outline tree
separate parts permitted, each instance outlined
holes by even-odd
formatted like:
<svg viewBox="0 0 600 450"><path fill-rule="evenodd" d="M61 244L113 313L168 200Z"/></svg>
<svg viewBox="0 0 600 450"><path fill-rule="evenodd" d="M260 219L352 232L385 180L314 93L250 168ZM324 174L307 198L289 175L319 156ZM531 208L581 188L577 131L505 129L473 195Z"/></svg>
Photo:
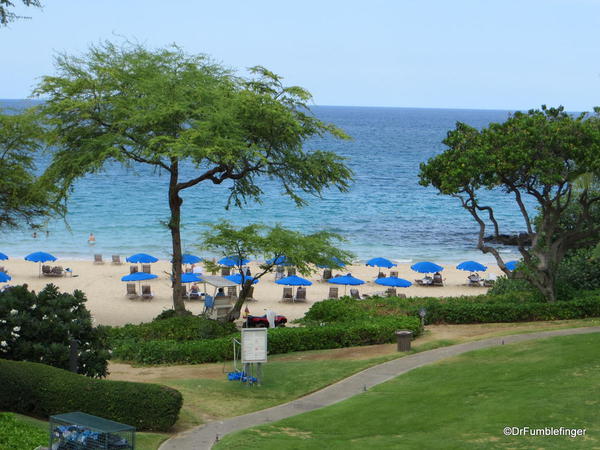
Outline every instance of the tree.
<svg viewBox="0 0 600 450"><path fill-rule="evenodd" d="M0 0L0 26L5 26L9 23L17 19L23 19L28 17L19 16L12 12L8 9L14 7L14 2L10 0ZM21 0L24 5L28 7L32 6L40 8L42 7L40 0Z"/></svg>
<svg viewBox="0 0 600 450"><path fill-rule="evenodd" d="M204 182L219 184L230 182L228 207L232 204L241 208L247 200L261 201L261 183L266 177L280 181L284 193L300 205L307 203L304 194L320 196L325 188L332 187L346 191L353 175L337 154L325 151L304 151L303 144L307 138L329 134L341 138L347 137L342 131L315 118L306 107L311 95L299 86L285 87L278 76L261 67L251 69L254 78L246 79L237 76L203 56L188 55L176 47L151 51L139 45L127 44L120 48L109 42L94 47L83 57L59 56L56 61L58 75L45 77L34 93L48 99L37 111L46 119L50 143L57 148L47 174L58 182L65 197L74 180L90 172L101 170L106 161L115 160L128 165L135 163L150 165L167 174L170 215L168 226L171 234L173 258L173 308L180 313L186 309L181 296L181 192ZM184 163L192 164L195 172L191 178L181 180L181 168Z"/></svg>
<svg viewBox="0 0 600 450"><path fill-rule="evenodd" d="M62 215L64 211L59 198L58 193L51 183L47 183L45 178L37 178L36 173L35 157L42 148L41 139L43 131L33 115L28 113L16 114L4 114L0 109L0 227L16 227L23 224L35 227L45 220L54 215Z"/></svg>
<svg viewBox="0 0 600 450"><path fill-rule="evenodd" d="M594 114L569 115L561 108L547 108L543 106L541 110L531 110L526 113L516 113L503 123L494 123L480 131L463 123L458 123L455 129L449 132L444 142L449 148L421 165L420 183L425 186L433 186L442 194L456 197L479 225L478 248L484 253L491 253L502 270L510 277L498 249L484 241L487 222L492 224L494 236L499 237L500 227L492 206L482 204L479 193L481 189L495 189L512 196L525 224L526 230L518 245L525 267L514 276L526 278L550 301L556 300L556 271L566 252L587 245L599 236L600 226L592 217L600 197L600 193L588 187L574 186L575 182L584 173L600 174L600 121L597 109ZM527 200L536 205L537 218L527 206Z"/></svg>
<svg viewBox="0 0 600 450"><path fill-rule="evenodd" d="M279 225L271 227L259 224L252 224L238 229L228 222L224 221L210 226L209 230L203 233L203 248L210 251L216 251L225 256L234 257L238 262L236 267L242 278L242 287L236 303L228 315L227 320L232 321L239 318L241 309L247 297L253 282L252 278L258 279L271 272L279 258L285 257L286 264L296 267L299 273L306 275L313 273L318 265L327 266L335 265L334 261L350 262L353 257L351 253L337 248L333 243L342 241L341 237L334 233L322 231L311 234L307 234L287 229ZM266 261L260 267L260 271L253 274L251 278L245 277L242 261L251 257L255 257Z"/></svg>

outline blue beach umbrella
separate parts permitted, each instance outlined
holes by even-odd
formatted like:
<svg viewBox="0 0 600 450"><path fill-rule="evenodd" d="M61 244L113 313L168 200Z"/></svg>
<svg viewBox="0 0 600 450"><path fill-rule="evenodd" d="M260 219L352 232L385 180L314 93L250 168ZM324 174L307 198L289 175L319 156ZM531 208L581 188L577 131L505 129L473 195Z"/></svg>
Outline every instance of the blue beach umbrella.
<svg viewBox="0 0 600 450"><path fill-rule="evenodd" d="M485 272L488 268L484 265L475 261L466 261L457 265L456 268L460 270L472 272Z"/></svg>
<svg viewBox="0 0 600 450"><path fill-rule="evenodd" d="M134 281L143 281L152 279L156 279L158 277L156 274L152 274L143 272L135 272L130 274L129 274L121 278L121 281L127 282Z"/></svg>
<svg viewBox="0 0 600 450"><path fill-rule="evenodd" d="M144 263L146 264L150 263L154 263L158 261L158 259L150 255L143 253L138 253L126 258L126 261L130 263Z"/></svg>
<svg viewBox="0 0 600 450"><path fill-rule="evenodd" d="M41 278L41 264L45 262L52 261L56 261L57 258L50 254L45 252L35 252L26 256L24 259L28 261L34 262L38 262L39 264L39 275Z"/></svg>
<svg viewBox="0 0 600 450"><path fill-rule="evenodd" d="M182 257L182 263L185 264L196 264L201 262L202 258L199 257L194 255L188 254L183 254Z"/></svg>
<svg viewBox="0 0 600 450"><path fill-rule="evenodd" d="M327 265L318 265L319 268L331 268L338 267L340 268L345 267L346 264L342 262L339 258L335 257L334 256L331 260L331 264Z"/></svg>
<svg viewBox="0 0 600 450"><path fill-rule="evenodd" d="M505 264L506 268L510 271L511 271L515 270L519 262L520 261L510 261L506 263Z"/></svg>
<svg viewBox="0 0 600 450"><path fill-rule="evenodd" d="M431 262L420 262L412 265L411 268L414 271L421 273L431 273L440 272L444 270L444 268L443 267Z"/></svg>
<svg viewBox="0 0 600 450"><path fill-rule="evenodd" d="M291 286L308 286L312 285L312 282L304 278L295 275L291 275L280 279L275 281L276 284Z"/></svg>
<svg viewBox="0 0 600 450"><path fill-rule="evenodd" d="M50 254L45 252L35 252L26 256L24 259L28 261L36 262L41 263L51 261L56 261L57 258Z"/></svg>
<svg viewBox="0 0 600 450"><path fill-rule="evenodd" d="M413 284L409 281L401 278L395 277L386 277L382 278L379 278L374 282L380 285L394 287L402 287L404 288L409 287Z"/></svg>
<svg viewBox="0 0 600 450"><path fill-rule="evenodd" d="M236 274L225 276L226 279L240 285L242 284L242 276L240 273L236 273ZM259 279L254 278L252 277L244 276L244 283L248 281L248 280L252 280L252 284L255 284L259 282Z"/></svg>
<svg viewBox="0 0 600 450"><path fill-rule="evenodd" d="M9 275L4 272L0 272L0 283L4 283L7 282L12 279L10 275Z"/></svg>
<svg viewBox="0 0 600 450"><path fill-rule="evenodd" d="M0 260L7 260L9 259L7 255L3 253L0 252Z"/></svg>
<svg viewBox="0 0 600 450"><path fill-rule="evenodd" d="M354 277L350 274L347 274L347 275L335 277L328 280L329 283L344 285L345 287L345 292L346 294L347 286L350 285L361 285L365 283L365 281L358 279Z"/></svg>
<svg viewBox="0 0 600 450"><path fill-rule="evenodd" d="M181 278L181 283L188 283L201 282L203 281L197 274L193 273L182 273Z"/></svg>
<svg viewBox="0 0 600 450"><path fill-rule="evenodd" d="M366 264L367 266L376 267L380 267L389 268L394 267L397 265L388 259L381 257L376 257L378 258L373 258L367 261Z"/></svg>
<svg viewBox="0 0 600 450"><path fill-rule="evenodd" d="M244 265L250 262L250 260L246 259L241 259L240 261L240 258L236 256L230 256L222 258L218 262L218 264L226 266L231 267L239 265Z"/></svg>

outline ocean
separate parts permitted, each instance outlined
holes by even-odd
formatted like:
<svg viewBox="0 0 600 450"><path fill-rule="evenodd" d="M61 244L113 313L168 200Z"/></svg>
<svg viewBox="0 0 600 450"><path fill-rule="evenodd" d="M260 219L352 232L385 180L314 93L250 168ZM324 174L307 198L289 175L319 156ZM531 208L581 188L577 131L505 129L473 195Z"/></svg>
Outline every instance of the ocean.
<svg viewBox="0 0 600 450"><path fill-rule="evenodd" d="M297 208L293 202L281 195L281 187L275 182L264 179L262 203L250 203L243 208L226 210L228 185L200 184L184 193L182 240L186 252L204 255L198 248L201 232L208 222L226 219L238 225L259 222L270 224L280 223L284 226L305 232L311 232L323 229L341 234L346 240L343 247L355 253L359 260L382 256L402 262L425 260L447 262L474 259L484 262L493 260L475 248L478 228L469 214L461 208L457 199L438 195L434 189L418 185L419 164L444 150L442 140L458 120L479 128L493 122L505 121L509 111L399 108L315 106L312 110L318 118L341 127L353 138L349 142L327 138L308 141L305 148L331 150L348 158L347 163L355 172L355 181L349 193L328 190L322 199L312 198L309 206ZM128 255L139 252L149 253L161 258L170 258L170 235L163 223L168 217L167 176L142 165L130 169L111 163L103 173L91 175L77 182L69 201L69 211L66 221L58 220L48 223L48 233L41 231L35 239L31 230L3 230L0 250L12 257L22 257L32 251L47 251L60 258L90 259L94 253ZM514 202L502 192L487 191L482 194L495 208L496 214L506 233L523 231L524 225ZM0 107L23 107L28 101L0 100ZM92 247L86 243L90 231L95 234L97 243ZM183 167L183 176L192 176L193 168L189 165ZM509 259L516 251L508 247L503 250Z"/></svg>

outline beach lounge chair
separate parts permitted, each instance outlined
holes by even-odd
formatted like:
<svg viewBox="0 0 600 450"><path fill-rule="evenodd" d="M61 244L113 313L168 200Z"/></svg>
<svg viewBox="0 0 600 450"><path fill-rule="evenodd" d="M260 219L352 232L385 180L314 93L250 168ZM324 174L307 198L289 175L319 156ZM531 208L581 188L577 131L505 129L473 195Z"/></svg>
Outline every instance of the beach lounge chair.
<svg viewBox="0 0 600 450"><path fill-rule="evenodd" d="M359 293L358 289L354 288L351 288L350 291L350 296L355 299L361 299L361 297Z"/></svg>
<svg viewBox="0 0 600 450"><path fill-rule="evenodd" d="M329 290L328 298L331 299L338 299L339 297L339 288L337 287L330 287Z"/></svg>
<svg viewBox="0 0 600 450"><path fill-rule="evenodd" d="M433 275L432 286L443 286L444 279L442 278L441 274L437 273Z"/></svg>
<svg viewBox="0 0 600 450"><path fill-rule="evenodd" d="M148 299L148 300L152 299L154 295L153 294L151 290L151 286L149 285L142 285L141 288L142 295L142 299Z"/></svg>
<svg viewBox="0 0 600 450"><path fill-rule="evenodd" d="M296 274L296 269L294 268L289 268L287 273L289 277L290 276L295 276Z"/></svg>
<svg viewBox="0 0 600 450"><path fill-rule="evenodd" d="M275 280L278 280L285 277L285 267L280 265L278 265L277 267L276 265Z"/></svg>
<svg viewBox="0 0 600 450"><path fill-rule="evenodd" d="M95 254L94 257L94 264L104 264L104 262L101 254Z"/></svg>
<svg viewBox="0 0 600 450"><path fill-rule="evenodd" d="M471 287L481 287L481 282L483 281L479 276L478 274L472 274L467 277L467 285Z"/></svg>
<svg viewBox="0 0 600 450"><path fill-rule="evenodd" d="M227 289L227 296L231 298L237 298L237 287L235 286L229 286Z"/></svg>
<svg viewBox="0 0 600 450"><path fill-rule="evenodd" d="M378 274L378 278L377 276L378 280L380 278L384 278L386 277L385 273L381 272L379 272Z"/></svg>
<svg viewBox="0 0 600 450"><path fill-rule="evenodd" d="M289 287L284 287L283 290L283 292L281 300L283 302L291 301L293 302L294 301L293 292L293 288Z"/></svg>
<svg viewBox="0 0 600 450"><path fill-rule="evenodd" d="M433 280L430 276L426 276L422 279L415 279L415 283L420 286L433 286Z"/></svg>
<svg viewBox="0 0 600 450"><path fill-rule="evenodd" d="M227 276L231 275L231 271L230 267L222 267L221 270L221 276Z"/></svg>
<svg viewBox="0 0 600 450"><path fill-rule="evenodd" d="M209 315L209 317L214 307L214 297L209 295L206 295L204 301L204 306L203 313Z"/></svg>
<svg viewBox="0 0 600 450"><path fill-rule="evenodd" d="M142 272L150 274L151 272L151 265L149 264L143 264L142 267Z"/></svg>
<svg viewBox="0 0 600 450"><path fill-rule="evenodd" d="M306 289L301 287L300 286L297 290L296 295L294 299L294 301L305 302L307 301L306 294Z"/></svg>
<svg viewBox="0 0 600 450"><path fill-rule="evenodd" d="M385 295L388 297L397 296L397 292L395 288L389 288L385 291Z"/></svg>
<svg viewBox="0 0 600 450"><path fill-rule="evenodd" d="M396 277L397 279L398 275L398 271L390 271L390 277Z"/></svg>
<svg viewBox="0 0 600 450"><path fill-rule="evenodd" d="M112 264L117 265L121 265L123 264L121 260L120 255L112 255Z"/></svg>
<svg viewBox="0 0 600 450"><path fill-rule="evenodd" d="M4 266L0 266L0 272L4 273L8 273L8 272L5 268Z"/></svg>
<svg viewBox="0 0 600 450"><path fill-rule="evenodd" d="M50 266L48 265L42 265L41 270L42 268L42 275L47 276L52 276L52 270Z"/></svg>
<svg viewBox="0 0 600 450"><path fill-rule="evenodd" d="M127 290L126 294L129 299L134 299L138 297L137 291L136 290L135 283L127 283Z"/></svg>
<svg viewBox="0 0 600 450"><path fill-rule="evenodd" d="M130 268L130 274L137 273L138 271L138 266L136 265L131 265Z"/></svg>
<svg viewBox="0 0 600 450"><path fill-rule="evenodd" d="M196 286L192 286L189 293L189 298L190 300L194 299L198 299L201 297L200 294L199 288Z"/></svg>
<svg viewBox="0 0 600 450"><path fill-rule="evenodd" d="M332 273L331 269L324 269L322 277L322 281L326 281L332 278Z"/></svg>

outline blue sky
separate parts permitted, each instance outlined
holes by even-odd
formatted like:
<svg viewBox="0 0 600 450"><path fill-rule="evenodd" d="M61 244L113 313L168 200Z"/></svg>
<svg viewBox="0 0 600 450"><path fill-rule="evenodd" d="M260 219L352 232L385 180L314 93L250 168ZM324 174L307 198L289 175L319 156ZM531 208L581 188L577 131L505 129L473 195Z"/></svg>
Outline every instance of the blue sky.
<svg viewBox="0 0 600 450"><path fill-rule="evenodd" d="M188 0L42 0L45 9L17 9L33 18L16 22L0 30L2 61L0 73L0 98L26 98L40 76L53 73L53 58L56 52L81 53L91 44L105 39L116 41L126 38L154 47L177 43L190 53L206 53L229 67L240 69L260 64L283 76L288 84L298 84L312 91L316 104L332 105L508 109L527 109L542 104L563 105L570 110L588 110L600 101L600 0L392 0L382 1L374 0L232 1L208 2Z"/></svg>

